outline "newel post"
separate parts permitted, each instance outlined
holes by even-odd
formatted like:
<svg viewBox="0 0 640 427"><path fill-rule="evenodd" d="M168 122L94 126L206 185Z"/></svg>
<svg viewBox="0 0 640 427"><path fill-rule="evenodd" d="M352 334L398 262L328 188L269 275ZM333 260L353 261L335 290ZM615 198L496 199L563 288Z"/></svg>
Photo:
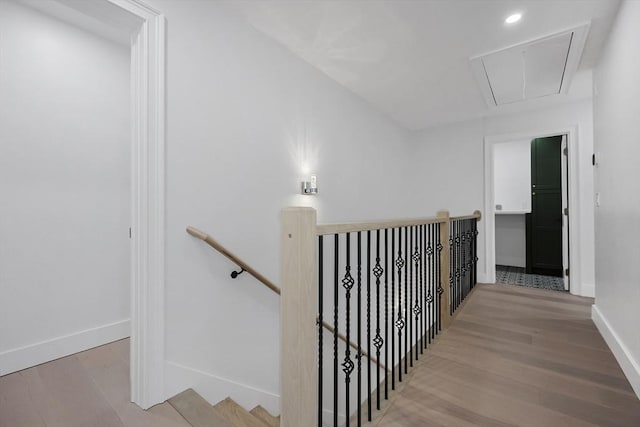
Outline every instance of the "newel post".
<svg viewBox="0 0 640 427"><path fill-rule="evenodd" d="M442 250L440 253L440 259L441 281L440 286L443 288L441 312L442 316L442 328L447 329L451 322L451 302L450 293L451 289L449 275L450 277L450 246L449 242L450 234L449 221L450 215L447 210L437 212L437 217L439 218L446 219L440 225L440 243L442 246Z"/></svg>
<svg viewBox="0 0 640 427"><path fill-rule="evenodd" d="M282 209L281 217L281 293L280 304L281 344L280 349L281 391L280 402L282 427L312 427L316 421L318 399L317 394L318 370L317 363L317 331L316 316L318 308L316 212L313 208L298 207Z"/></svg>

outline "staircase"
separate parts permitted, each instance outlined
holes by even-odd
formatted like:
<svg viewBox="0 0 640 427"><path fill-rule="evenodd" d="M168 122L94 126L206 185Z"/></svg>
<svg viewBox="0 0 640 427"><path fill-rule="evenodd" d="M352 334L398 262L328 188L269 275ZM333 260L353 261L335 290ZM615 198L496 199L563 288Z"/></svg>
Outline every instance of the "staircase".
<svg viewBox="0 0 640 427"><path fill-rule="evenodd" d="M211 405L192 389L189 389L169 399L168 402L194 427L280 427L280 417L274 417L266 410L262 406L257 406L250 411L246 410L230 398L226 398L215 405Z"/></svg>

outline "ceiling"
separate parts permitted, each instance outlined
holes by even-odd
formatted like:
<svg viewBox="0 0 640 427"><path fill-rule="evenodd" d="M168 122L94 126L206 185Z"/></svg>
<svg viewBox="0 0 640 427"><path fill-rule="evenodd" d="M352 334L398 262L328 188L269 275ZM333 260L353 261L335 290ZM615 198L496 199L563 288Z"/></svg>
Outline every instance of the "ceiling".
<svg viewBox="0 0 640 427"><path fill-rule="evenodd" d="M373 0L329 1L273 0L269 1L232 1L224 4L267 36L271 37L339 83L352 91L405 127L416 130L439 124L537 108L591 97L591 73L619 5L618 0L545 0L527 1L505 0ZM591 21L591 25L582 57L568 93L495 107L488 106L476 81L470 63L470 58L565 30ZM511 25L504 24L505 18L515 12L523 13L522 21Z"/></svg>

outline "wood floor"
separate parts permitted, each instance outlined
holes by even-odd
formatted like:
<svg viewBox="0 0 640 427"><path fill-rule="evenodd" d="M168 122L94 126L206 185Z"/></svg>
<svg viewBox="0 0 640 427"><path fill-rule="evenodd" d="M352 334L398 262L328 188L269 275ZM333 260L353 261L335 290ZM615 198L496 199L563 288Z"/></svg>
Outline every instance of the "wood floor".
<svg viewBox="0 0 640 427"><path fill-rule="evenodd" d="M454 426L533 426L537 427L592 426L640 426L640 404L611 353L590 319L592 299L575 297L564 293L504 285L479 285L468 299L451 326L419 361L408 381L375 424L383 427ZM129 342L123 340L0 378L0 427L189 427L188 423L167 402L145 411L129 402Z"/></svg>
<svg viewBox="0 0 640 427"><path fill-rule="evenodd" d="M533 426L537 427L592 426L640 426L640 403L611 353L590 319L592 299L576 297L560 292L505 285L479 285L467 301L448 331L443 334L419 363L415 373L376 424L383 427L416 426Z"/></svg>
<svg viewBox="0 0 640 427"><path fill-rule="evenodd" d="M0 427L191 427L178 412L167 403L155 406L146 412L129 402L129 340L122 340L12 374L0 377Z"/></svg>

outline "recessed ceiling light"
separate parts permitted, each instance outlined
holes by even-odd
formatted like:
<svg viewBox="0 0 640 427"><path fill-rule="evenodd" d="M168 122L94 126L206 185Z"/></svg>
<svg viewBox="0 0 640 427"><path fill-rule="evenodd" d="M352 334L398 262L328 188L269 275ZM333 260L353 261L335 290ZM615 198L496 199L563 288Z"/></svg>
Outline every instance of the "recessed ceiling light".
<svg viewBox="0 0 640 427"><path fill-rule="evenodd" d="M517 22L522 18L522 14L518 13L516 13L509 16L505 19L505 23L510 24L516 23Z"/></svg>

